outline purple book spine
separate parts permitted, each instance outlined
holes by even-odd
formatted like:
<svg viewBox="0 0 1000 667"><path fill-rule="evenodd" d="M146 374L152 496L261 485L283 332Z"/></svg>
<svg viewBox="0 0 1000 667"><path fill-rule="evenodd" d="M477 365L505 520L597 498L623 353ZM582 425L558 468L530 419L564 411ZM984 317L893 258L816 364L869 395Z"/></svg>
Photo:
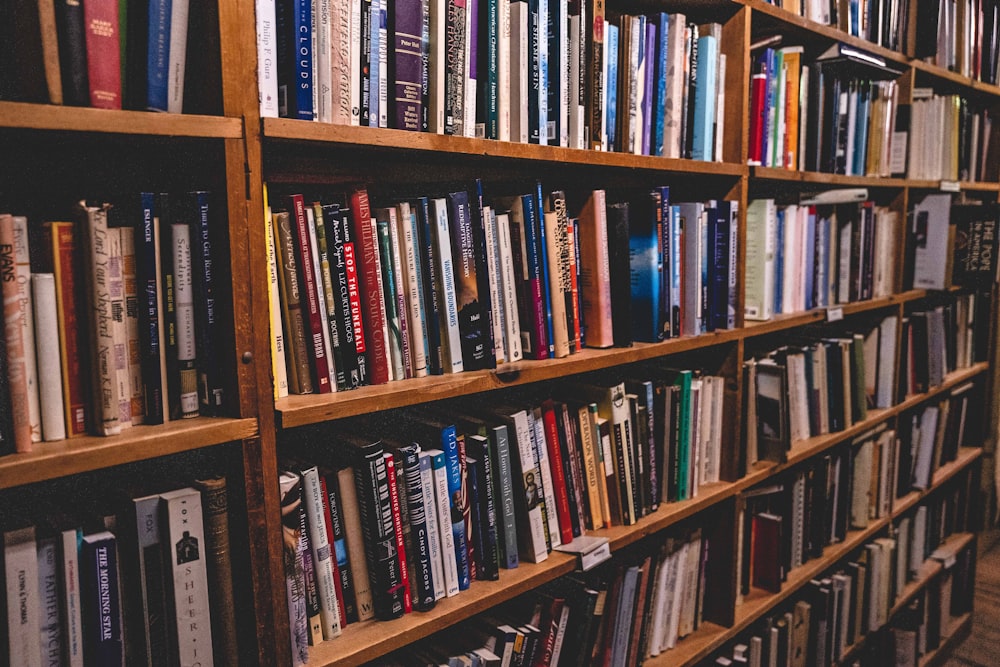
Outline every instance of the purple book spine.
<svg viewBox="0 0 1000 667"><path fill-rule="evenodd" d="M469 2L467 7L470 14L469 21L469 30L466 37L469 45L469 78L473 80L478 80L477 72L478 34L478 10L479 2Z"/></svg>
<svg viewBox="0 0 1000 667"><path fill-rule="evenodd" d="M397 0L394 4L393 66L392 73L394 84L395 128L420 132L423 112L422 85L422 31L423 17L427 10L427 0Z"/></svg>
<svg viewBox="0 0 1000 667"><path fill-rule="evenodd" d="M656 55L657 29L656 22L651 20L646 22L645 59L646 66L645 70L643 119L642 138L642 154L651 155L651 130L653 123L654 74L656 69L654 65Z"/></svg>

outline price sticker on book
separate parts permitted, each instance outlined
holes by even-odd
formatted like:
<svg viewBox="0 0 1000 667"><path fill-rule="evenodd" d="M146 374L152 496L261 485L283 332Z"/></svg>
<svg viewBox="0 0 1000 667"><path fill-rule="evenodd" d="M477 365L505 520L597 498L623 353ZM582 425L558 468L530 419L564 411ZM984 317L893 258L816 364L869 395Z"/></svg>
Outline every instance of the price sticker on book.
<svg viewBox="0 0 1000 667"><path fill-rule="evenodd" d="M960 192L960 184L958 181L946 180L942 180L940 183L940 191L945 192L957 193Z"/></svg>
<svg viewBox="0 0 1000 667"><path fill-rule="evenodd" d="M843 320L844 316L843 307L837 307L835 308L827 308L827 322L833 322Z"/></svg>

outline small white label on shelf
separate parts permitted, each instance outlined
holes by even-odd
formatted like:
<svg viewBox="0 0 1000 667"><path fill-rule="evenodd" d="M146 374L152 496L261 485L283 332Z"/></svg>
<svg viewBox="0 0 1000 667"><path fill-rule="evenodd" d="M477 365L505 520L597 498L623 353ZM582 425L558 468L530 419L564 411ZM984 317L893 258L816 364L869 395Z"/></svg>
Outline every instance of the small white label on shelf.
<svg viewBox="0 0 1000 667"><path fill-rule="evenodd" d="M940 183L940 190L943 192L953 192L955 193L960 192L960 185L958 181L942 180Z"/></svg>
<svg viewBox="0 0 1000 667"><path fill-rule="evenodd" d="M843 307L838 307L834 308L827 308L827 322L834 322L842 320L844 317Z"/></svg>

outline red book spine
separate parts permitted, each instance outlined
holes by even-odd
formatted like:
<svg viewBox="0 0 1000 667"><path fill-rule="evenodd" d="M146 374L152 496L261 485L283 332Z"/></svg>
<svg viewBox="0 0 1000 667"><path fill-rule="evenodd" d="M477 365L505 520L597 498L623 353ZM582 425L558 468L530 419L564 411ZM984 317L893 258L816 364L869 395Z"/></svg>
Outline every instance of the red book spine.
<svg viewBox="0 0 1000 667"><path fill-rule="evenodd" d="M549 462L553 484L557 515L560 529L560 537L563 544L567 544L573 540L572 527L569 508L568 493L565 481L554 402L550 400L545 400L542 405L542 415Z"/></svg>
<svg viewBox="0 0 1000 667"><path fill-rule="evenodd" d="M372 385L388 383L390 362L383 331L385 324L385 317L382 299L381 278L379 274L378 242L371 220L371 210L367 190L359 189L351 194L352 223L354 227L355 249L359 264L356 270L359 274L360 301L363 317L363 337L358 336L365 342L368 359L368 378Z"/></svg>
<svg viewBox="0 0 1000 667"><path fill-rule="evenodd" d="M121 109L121 68L120 59L119 6L118 0L87 0L83 5L87 64L91 106L96 108Z"/></svg>
<svg viewBox="0 0 1000 667"><path fill-rule="evenodd" d="M748 162L757 165L762 165L764 114L764 103L767 86L767 78L765 74L754 74L751 80L750 132Z"/></svg>
<svg viewBox="0 0 1000 667"><path fill-rule="evenodd" d="M332 518L329 501L329 495L327 483L327 474L319 475L322 492L323 509L327 534L328 543L331 549L335 550L335 543ZM335 584L337 600L342 627L347 626L347 618L342 585L340 570L335 553L331 561Z"/></svg>
<svg viewBox="0 0 1000 667"><path fill-rule="evenodd" d="M323 340L323 328L319 302L319 294L316 277L313 271L313 260L303 195L290 195L290 209L295 222L295 228L299 246L303 282L305 286L309 333L309 346L316 376L316 385L319 393L331 393L329 361L326 356Z"/></svg>
<svg viewBox="0 0 1000 667"><path fill-rule="evenodd" d="M403 593L403 601L404 613L410 613L412 609L412 600L409 582L409 573L402 526L402 521L394 458L391 453L387 452L383 455L385 461L387 473L392 516L395 534L396 549L398 554L401 579L401 586Z"/></svg>
<svg viewBox="0 0 1000 667"><path fill-rule="evenodd" d="M86 433L86 412L80 351L79 326L77 311L77 255L73 224L69 222L53 222L44 227L47 238L46 248L51 248L52 269L55 276L63 388L63 395L68 437L79 436Z"/></svg>

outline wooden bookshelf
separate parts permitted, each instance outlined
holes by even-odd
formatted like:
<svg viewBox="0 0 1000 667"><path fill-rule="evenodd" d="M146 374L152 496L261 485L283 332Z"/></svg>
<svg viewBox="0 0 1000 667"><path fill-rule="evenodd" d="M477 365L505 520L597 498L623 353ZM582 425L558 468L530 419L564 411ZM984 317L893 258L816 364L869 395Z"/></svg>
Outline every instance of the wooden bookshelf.
<svg viewBox="0 0 1000 667"><path fill-rule="evenodd" d="M136 111L121 111L78 107L23 103L4 101L0 103L0 128L40 130L174 137L190 137L232 139L243 139L242 124L238 118L215 116L172 114Z"/></svg>

